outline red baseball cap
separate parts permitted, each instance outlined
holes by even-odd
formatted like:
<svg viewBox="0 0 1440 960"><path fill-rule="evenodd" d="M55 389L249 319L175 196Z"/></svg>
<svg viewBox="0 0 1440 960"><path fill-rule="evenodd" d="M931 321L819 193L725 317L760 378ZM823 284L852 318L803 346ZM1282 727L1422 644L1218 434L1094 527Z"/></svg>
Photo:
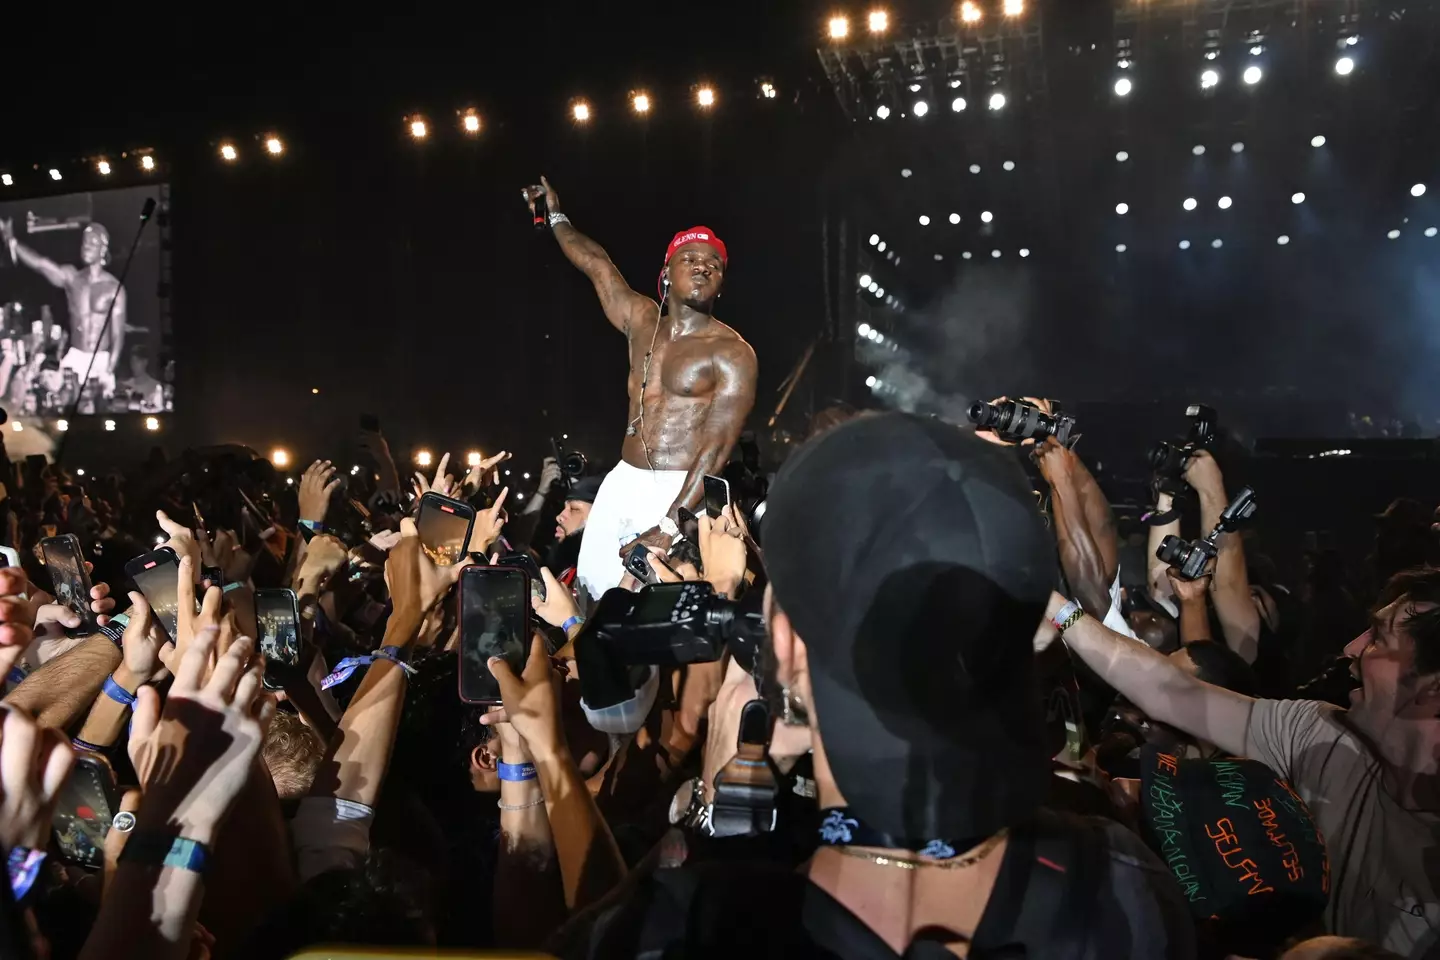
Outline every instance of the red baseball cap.
<svg viewBox="0 0 1440 960"><path fill-rule="evenodd" d="M687 230L683 230L677 233L668 246L664 263L667 264L679 247L691 243L703 243L712 246L719 254L723 265L728 266L728 255L726 245L715 235L714 231L705 226L696 226Z"/></svg>

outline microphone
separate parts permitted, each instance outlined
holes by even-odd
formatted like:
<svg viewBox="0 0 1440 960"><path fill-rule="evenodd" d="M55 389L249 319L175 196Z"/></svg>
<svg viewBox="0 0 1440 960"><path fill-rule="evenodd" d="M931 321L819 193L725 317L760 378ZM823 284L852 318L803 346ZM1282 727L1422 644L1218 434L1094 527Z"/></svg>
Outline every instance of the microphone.
<svg viewBox="0 0 1440 960"><path fill-rule="evenodd" d="M533 200L534 215L534 227L536 231L543 231L548 229L548 207L546 195L543 192Z"/></svg>
<svg viewBox="0 0 1440 960"><path fill-rule="evenodd" d="M140 216L141 222L148 221L155 210L156 206L156 200L152 197L145 200Z"/></svg>

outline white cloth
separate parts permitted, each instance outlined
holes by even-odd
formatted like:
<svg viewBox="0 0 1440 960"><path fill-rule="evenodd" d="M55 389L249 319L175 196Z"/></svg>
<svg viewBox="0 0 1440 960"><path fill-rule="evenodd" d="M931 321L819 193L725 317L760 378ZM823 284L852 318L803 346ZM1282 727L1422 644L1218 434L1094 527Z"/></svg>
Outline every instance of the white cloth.
<svg viewBox="0 0 1440 960"><path fill-rule="evenodd" d="M305 797L300 802L295 816L290 823L292 844L296 857L298 875L301 882L333 869L358 867L363 863L370 847L370 830L375 811L367 805L334 797Z"/></svg>
<svg viewBox="0 0 1440 960"><path fill-rule="evenodd" d="M116 382L110 367L110 355L108 351L86 352L70 346L60 364L60 370L74 370L78 378L83 380L88 370L92 379L101 382L105 396L114 396Z"/></svg>
<svg viewBox="0 0 1440 960"><path fill-rule="evenodd" d="M621 461L605 478L598 491L585 526L577 566L577 581L597 600L608 590L618 586L625 571L619 553L623 541L656 526L678 496L683 485L686 471L653 471L636 467Z"/></svg>
<svg viewBox="0 0 1440 960"><path fill-rule="evenodd" d="M1119 569L1110 588L1110 606L1102 622L1105 627L1132 639L1139 639L1121 613L1121 589Z"/></svg>

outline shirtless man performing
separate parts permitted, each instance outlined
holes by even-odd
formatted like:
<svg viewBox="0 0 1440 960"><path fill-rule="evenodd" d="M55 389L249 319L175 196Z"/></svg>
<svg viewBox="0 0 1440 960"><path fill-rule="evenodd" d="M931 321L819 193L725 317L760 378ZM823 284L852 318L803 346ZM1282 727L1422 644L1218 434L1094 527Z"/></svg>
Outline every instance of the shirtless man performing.
<svg viewBox="0 0 1440 960"><path fill-rule="evenodd" d="M677 533L677 511L682 506L696 513L703 496L703 476L722 470L754 402L757 370L754 350L732 329L714 318L712 310L721 288L728 260L725 246L708 227L697 227L678 233L669 245L659 281L660 304L630 288L602 247L576 230L563 213L555 191L543 177L540 185L524 189L533 212L535 200L542 196L547 200L550 227L565 256L592 280L609 322L626 335L629 346L629 419L619 464L607 475L594 500L578 562L577 577L595 599L619 584L625 569L616 551L624 537L635 534L648 547L666 551Z"/></svg>
<svg viewBox="0 0 1440 960"><path fill-rule="evenodd" d="M74 370L77 378L83 381L89 367L90 377L101 384L104 398L113 397L115 390L115 370L120 358L126 322L126 295L117 278L104 268L109 256L110 239L106 228L98 223L89 223L82 229L80 256L83 267L58 264L20 243L14 235L13 220L0 221L0 235L7 244L12 261L28 266L66 294L70 320L69 347L60 364L61 370ZM114 307L104 344L99 341L113 298Z"/></svg>

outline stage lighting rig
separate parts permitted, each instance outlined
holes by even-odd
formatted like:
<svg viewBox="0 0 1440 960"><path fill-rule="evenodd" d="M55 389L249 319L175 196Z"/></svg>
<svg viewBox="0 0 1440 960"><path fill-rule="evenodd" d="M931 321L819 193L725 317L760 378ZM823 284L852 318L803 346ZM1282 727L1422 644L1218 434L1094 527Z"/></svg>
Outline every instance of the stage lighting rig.
<svg viewBox="0 0 1440 960"><path fill-rule="evenodd" d="M647 114L651 109L651 99L647 93L638 91L631 94L631 103L633 111L638 114Z"/></svg>
<svg viewBox="0 0 1440 960"><path fill-rule="evenodd" d="M1024 0L1004 0L1002 9L1005 16L1009 16L1013 17L1022 15L1024 12Z"/></svg>
<svg viewBox="0 0 1440 960"><path fill-rule="evenodd" d="M222 159L228 162L233 162L238 158L238 153L235 147L229 143L225 143L220 146L219 152Z"/></svg>
<svg viewBox="0 0 1440 960"><path fill-rule="evenodd" d="M775 99L777 95L776 87L770 81L762 81L760 85L760 92L763 99Z"/></svg>
<svg viewBox="0 0 1440 960"><path fill-rule="evenodd" d="M284 151L284 143L277 137L272 135L265 140L265 147L268 153L273 156L280 156Z"/></svg>
<svg viewBox="0 0 1440 960"><path fill-rule="evenodd" d="M869 32L873 35L879 35L885 33L889 28L890 24L888 12L882 9L876 9L869 12L867 18L867 24Z"/></svg>
<svg viewBox="0 0 1440 960"><path fill-rule="evenodd" d="M468 110L462 116L461 124L464 131L468 134L478 134L481 128L481 121L479 115L473 110Z"/></svg>
<svg viewBox="0 0 1440 960"><path fill-rule="evenodd" d="M847 38L849 34L849 21L847 17L841 16L832 16L828 22L828 35L831 40L842 40Z"/></svg>
<svg viewBox="0 0 1440 960"><path fill-rule="evenodd" d="M8 173L0 174L0 183L7 187L13 186L14 181L12 175Z"/></svg>
<svg viewBox="0 0 1440 960"><path fill-rule="evenodd" d="M583 100L577 100L572 103L571 111L574 121L578 123L585 123L589 121L591 117L591 109L587 102Z"/></svg>
<svg viewBox="0 0 1440 960"><path fill-rule="evenodd" d="M99 175L104 176L109 176L112 171L111 166L107 160L101 159L97 161L96 168Z"/></svg>
<svg viewBox="0 0 1440 960"><path fill-rule="evenodd" d="M146 154L141 157L140 164L142 170L149 172L154 170L156 165L153 156Z"/></svg>
<svg viewBox="0 0 1440 960"><path fill-rule="evenodd" d="M697 103L701 108L706 109L714 106L716 97L714 89L707 84L698 88L696 92L696 99Z"/></svg>
<svg viewBox="0 0 1440 960"><path fill-rule="evenodd" d="M428 135L428 126L425 120L417 117L411 119L408 125L409 132L413 139L418 140L424 140Z"/></svg>
<svg viewBox="0 0 1440 960"><path fill-rule="evenodd" d="M983 12L977 3L972 0L964 0L960 5L960 18L962 23L974 25L979 23L983 18ZM1010 14L1010 5L1007 1L1005 13Z"/></svg>

